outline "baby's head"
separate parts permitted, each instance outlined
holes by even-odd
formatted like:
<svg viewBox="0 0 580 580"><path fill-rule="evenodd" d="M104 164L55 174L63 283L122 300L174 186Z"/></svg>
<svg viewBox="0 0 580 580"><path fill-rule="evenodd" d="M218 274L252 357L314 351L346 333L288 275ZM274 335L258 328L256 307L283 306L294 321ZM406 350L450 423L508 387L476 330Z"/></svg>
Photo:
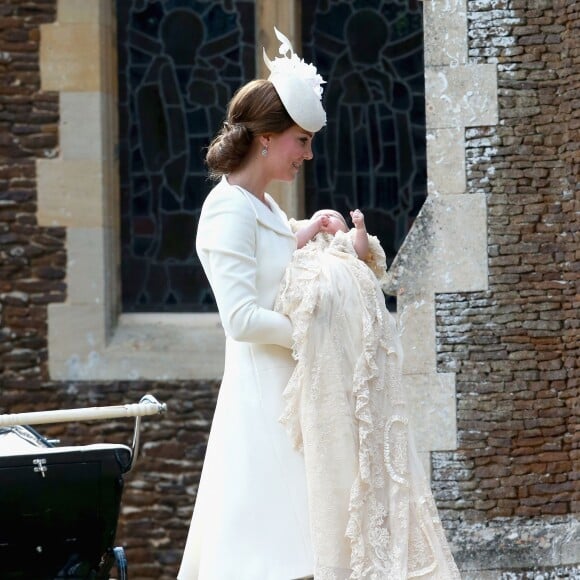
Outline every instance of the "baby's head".
<svg viewBox="0 0 580 580"><path fill-rule="evenodd" d="M314 213L311 219L316 219L320 217L325 217L326 219L323 224L321 231L334 235L338 231L348 232L349 229L345 219L340 213L332 209L321 209Z"/></svg>

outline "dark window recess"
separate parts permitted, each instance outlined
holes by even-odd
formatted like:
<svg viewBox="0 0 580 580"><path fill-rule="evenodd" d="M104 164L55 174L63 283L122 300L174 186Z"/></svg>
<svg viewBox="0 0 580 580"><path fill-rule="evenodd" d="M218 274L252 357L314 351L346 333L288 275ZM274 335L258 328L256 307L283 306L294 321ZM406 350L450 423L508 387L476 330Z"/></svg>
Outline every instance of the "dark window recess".
<svg viewBox="0 0 580 580"><path fill-rule="evenodd" d="M122 263L121 269L123 310L127 312L203 312L216 310L214 298L196 255L194 244L198 217L203 200L211 188L204 162L204 150L224 119L227 103L238 87L255 76L255 1L121 0L116 3L118 36L119 102Z"/></svg>
<svg viewBox="0 0 580 580"><path fill-rule="evenodd" d="M314 161L306 166L306 196L305 205L308 215L320 208L331 207L348 216L348 211L358 207L364 212L368 230L380 239L390 265L426 198L426 141L422 11L421 3L408 0L357 0L350 2L335 0L313 0L302 4L302 33L304 58L315 63L325 80L323 100L328 118L328 125L313 139Z"/></svg>

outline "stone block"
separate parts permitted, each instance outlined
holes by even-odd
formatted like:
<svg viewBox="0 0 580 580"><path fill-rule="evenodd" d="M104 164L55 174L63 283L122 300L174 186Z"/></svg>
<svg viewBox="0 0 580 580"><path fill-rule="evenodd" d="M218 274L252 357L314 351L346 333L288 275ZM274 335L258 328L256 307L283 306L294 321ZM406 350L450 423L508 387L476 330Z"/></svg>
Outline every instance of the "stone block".
<svg viewBox="0 0 580 580"><path fill-rule="evenodd" d="M401 330L401 337L404 353L404 360L403 365L404 373L410 374L425 373L430 374L435 372L436 364L435 331L434 314L435 316L434 301L428 295L416 296L404 289L403 293L398 297L397 310L398 323Z"/></svg>
<svg viewBox="0 0 580 580"><path fill-rule="evenodd" d="M424 51L425 66L454 66L467 64L467 21L466 0L431 0L424 3Z"/></svg>
<svg viewBox="0 0 580 580"><path fill-rule="evenodd" d="M102 26L107 26L111 27L113 23L113 18L114 4L113 0L58 0L58 21L61 23L98 23Z"/></svg>
<svg viewBox="0 0 580 580"><path fill-rule="evenodd" d="M470 195L436 196L428 197L392 265L390 271L396 287L404 289L402 301L421 299L433 292L485 291L488 283L486 206L484 194Z"/></svg>
<svg viewBox="0 0 580 580"><path fill-rule="evenodd" d="M73 378L84 378L78 369L82 367L95 367L106 344L106 328L103 309L96 305L49 304L48 312L49 370L51 379L58 380Z"/></svg>
<svg viewBox="0 0 580 580"><path fill-rule="evenodd" d="M460 194L465 192L466 188L465 157L465 144L463 127L432 129L427 132L427 164L428 172L427 185L429 194Z"/></svg>
<svg viewBox="0 0 580 580"><path fill-rule="evenodd" d="M107 357L110 362L103 371L109 379L113 379L125 376L135 378L158 380L189 380L221 378L223 371L225 340L224 332L218 314L122 314L108 346Z"/></svg>
<svg viewBox="0 0 580 580"><path fill-rule="evenodd" d="M497 77L496 65L490 64L476 64L472 65L453 67L428 67L425 72L425 89L427 97L426 108L426 123L428 129L441 128L451 128L459 126L467 127L485 125L494 125L498 124Z"/></svg>
<svg viewBox="0 0 580 580"><path fill-rule="evenodd" d="M110 309L108 302L109 288L113 285L111 280L112 270L105 262L108 251L107 247L113 234L109 231L98 228L82 228L70 227L67 231L67 263L68 303L72 305L95 305Z"/></svg>
<svg viewBox="0 0 580 580"><path fill-rule="evenodd" d="M97 22L79 23L68 23L62 24L58 23L41 26L40 64L42 89L46 91L59 91L98 92L102 90L104 85L103 64L101 60L101 31Z"/></svg>
<svg viewBox="0 0 580 580"><path fill-rule="evenodd" d="M420 463L425 474L428 479L431 480L431 451L418 451L417 455Z"/></svg>
<svg viewBox="0 0 580 580"><path fill-rule="evenodd" d="M42 225L51 226L65 226L82 228L99 227L103 226L103 208L106 185L103 181L103 165L96 160L75 159L71 160L55 159L51 160L37 159L38 190L38 220Z"/></svg>
<svg viewBox="0 0 580 580"><path fill-rule="evenodd" d="M125 314L120 316L110 334L108 341L104 342L104 310L91 306L77 306L61 305L60 309L51 307L49 323L51 333L58 333L59 339L54 338L55 350L49 349L49 365L51 380L156 380L160 381L213 379L222 376L225 344L224 333L217 314Z"/></svg>
<svg viewBox="0 0 580 580"><path fill-rule="evenodd" d="M447 197L442 196L435 199L435 221L433 228L435 251L431 259L434 292L478 291L487 289L488 281L488 268L486 256L487 240L487 219L485 198L483 194L471 194L471 195Z"/></svg>
<svg viewBox="0 0 580 580"><path fill-rule="evenodd" d="M451 450L457 448L456 430L455 375L450 373L433 373L431 374L404 374L404 381L409 407L410 423L417 449L421 453L432 451Z"/></svg>
<svg viewBox="0 0 580 580"><path fill-rule="evenodd" d="M501 577L501 571L514 570L531 570L542 567L546 568L572 564L578 565L578 552L580 532L580 524L574 516L514 518L507 520L490 521L484 524L471 524L464 522L453 531L451 541L453 551L462 568L462 577L480 578L479 574L482 570L495 571L498 578L512 578L508 575ZM571 562L566 562L564 554L574 555ZM550 576L550 578L571 578L575 576ZM545 577L540 574L536 578Z"/></svg>
<svg viewBox="0 0 580 580"><path fill-rule="evenodd" d="M104 115L104 111L108 110L112 96L94 92L63 92L60 96L60 151L62 159L89 159L94 160L103 159L105 152L105 144L111 140L112 136L108 130L110 124Z"/></svg>

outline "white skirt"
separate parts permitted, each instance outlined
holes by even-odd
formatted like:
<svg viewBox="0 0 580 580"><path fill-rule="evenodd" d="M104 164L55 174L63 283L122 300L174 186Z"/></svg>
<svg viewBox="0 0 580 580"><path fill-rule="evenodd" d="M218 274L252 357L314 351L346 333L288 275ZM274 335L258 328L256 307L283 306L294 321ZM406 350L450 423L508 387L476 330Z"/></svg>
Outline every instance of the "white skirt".
<svg viewBox="0 0 580 580"><path fill-rule="evenodd" d="M290 580L312 575L314 566L310 538L304 456L293 448L287 433L278 420L282 412L283 403L282 394L295 365L289 350L275 346L242 343L227 339L226 344L226 365L210 435L200 483L178 580Z"/></svg>

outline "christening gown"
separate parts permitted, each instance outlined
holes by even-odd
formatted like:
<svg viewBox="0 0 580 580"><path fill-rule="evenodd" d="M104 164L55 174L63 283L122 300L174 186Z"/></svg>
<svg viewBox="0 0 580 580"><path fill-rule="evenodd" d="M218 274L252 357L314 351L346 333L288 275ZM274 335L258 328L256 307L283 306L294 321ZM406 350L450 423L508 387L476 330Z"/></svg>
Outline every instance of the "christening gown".
<svg viewBox="0 0 580 580"><path fill-rule="evenodd" d="M284 393L285 408L281 419L295 447L303 452L305 458L311 532L315 561L315 580L405 580L411 578L444 580L460 578L440 521L431 491L413 444L402 378L402 350L396 322L386 308L382 285L387 283L385 255L377 237L369 236L370 256L366 262L356 258L352 231L332 236L322 232L304 247L296 251L282 281L275 308L290 317L293 324L293 354L297 364Z"/></svg>

